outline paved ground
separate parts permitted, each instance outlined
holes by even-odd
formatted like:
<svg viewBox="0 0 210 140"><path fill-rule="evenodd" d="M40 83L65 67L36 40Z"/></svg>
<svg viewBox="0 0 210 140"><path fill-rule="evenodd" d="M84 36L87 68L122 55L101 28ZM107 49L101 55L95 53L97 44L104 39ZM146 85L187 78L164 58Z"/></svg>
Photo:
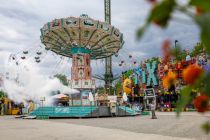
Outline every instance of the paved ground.
<svg viewBox="0 0 210 140"><path fill-rule="evenodd" d="M199 126L204 122L210 119L210 114L203 116L199 115L195 113L184 113L178 120L173 113L158 113L158 120L151 120L149 116L126 117L110 118L102 118L80 119L68 119L34 120L29 120L15 119L11 116L0 116L0 140L11 140L15 139L20 140L61 140L69 139L72 140L105 140L109 139L122 140L131 140L135 139L150 140L154 139L163 140L177 140L181 139L185 140L189 139L206 140L210 140L210 135L205 135L201 130Z"/></svg>

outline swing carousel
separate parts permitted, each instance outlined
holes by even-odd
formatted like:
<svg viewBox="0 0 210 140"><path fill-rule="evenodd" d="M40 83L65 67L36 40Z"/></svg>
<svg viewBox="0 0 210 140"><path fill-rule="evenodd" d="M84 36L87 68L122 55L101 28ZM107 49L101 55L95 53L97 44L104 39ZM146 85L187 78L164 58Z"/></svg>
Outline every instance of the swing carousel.
<svg viewBox="0 0 210 140"><path fill-rule="evenodd" d="M116 28L105 22L98 21L91 18L84 14L79 17L72 17L57 19L47 23L41 29L41 42L45 45L45 49L53 52L59 55L67 57L72 59L71 75L71 79L69 82L72 88L80 90L84 90L88 89L91 90L95 88L95 82L92 77L91 60L102 59L113 55L118 53L118 52L122 47L124 43L123 38L123 34Z"/></svg>

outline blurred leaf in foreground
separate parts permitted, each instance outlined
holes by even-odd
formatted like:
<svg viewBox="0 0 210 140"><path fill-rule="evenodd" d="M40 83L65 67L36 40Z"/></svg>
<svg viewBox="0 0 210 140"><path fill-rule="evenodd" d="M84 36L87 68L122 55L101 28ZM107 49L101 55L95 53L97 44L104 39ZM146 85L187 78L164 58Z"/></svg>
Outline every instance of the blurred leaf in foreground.
<svg viewBox="0 0 210 140"><path fill-rule="evenodd" d="M186 86L188 87L184 87L181 91L181 95L180 93L181 96L177 103L177 108L176 113L177 111L177 116L179 116L182 111L182 110L192 99L191 95L190 97L192 89L190 86Z"/></svg>
<svg viewBox="0 0 210 140"><path fill-rule="evenodd" d="M170 20L172 12L173 12L174 8L176 5L176 4L175 0L163 0L162 2L155 5L152 10L148 18L148 22L150 23L152 22L159 26L164 27L166 27L168 23L169 19Z"/></svg>
<svg viewBox="0 0 210 140"><path fill-rule="evenodd" d="M210 122L205 122L207 123L204 123L201 127L205 132L206 134L210 133Z"/></svg>
<svg viewBox="0 0 210 140"><path fill-rule="evenodd" d="M191 0L189 4L189 5L196 6L196 8L198 8L202 10L203 11L210 12L210 1L208 0Z"/></svg>
<svg viewBox="0 0 210 140"><path fill-rule="evenodd" d="M195 20L196 20L197 24L200 26L201 32L200 36L201 40L204 45L206 50L208 53L209 55L210 53L210 13L206 14L203 14L199 16L197 16Z"/></svg>

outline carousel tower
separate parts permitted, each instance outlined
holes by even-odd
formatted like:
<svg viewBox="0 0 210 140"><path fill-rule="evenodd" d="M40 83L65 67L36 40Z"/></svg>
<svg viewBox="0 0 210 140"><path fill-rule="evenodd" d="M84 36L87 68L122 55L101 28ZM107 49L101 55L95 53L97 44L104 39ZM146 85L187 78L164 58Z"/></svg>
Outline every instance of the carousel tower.
<svg viewBox="0 0 210 140"><path fill-rule="evenodd" d="M41 42L46 46L46 50L49 50L59 55L67 57L72 58L71 78L70 83L71 87L77 89L81 90L86 89L90 89L90 90L95 88L95 83L93 78L92 80L91 60L103 59L111 56L120 50L124 43L123 38L123 34L119 32L119 30L113 26L106 22L102 22L91 18L84 14L79 17L72 17L57 19L47 23L41 29Z"/></svg>
<svg viewBox="0 0 210 140"><path fill-rule="evenodd" d="M72 60L71 77L71 82L72 88L86 88L90 89L95 87L95 83L93 79L92 78L92 72L90 64L90 54L86 52L88 52L88 50L83 49L77 50L79 49L75 48L73 49L76 50L76 53L72 55ZM78 52L79 51L79 54Z"/></svg>

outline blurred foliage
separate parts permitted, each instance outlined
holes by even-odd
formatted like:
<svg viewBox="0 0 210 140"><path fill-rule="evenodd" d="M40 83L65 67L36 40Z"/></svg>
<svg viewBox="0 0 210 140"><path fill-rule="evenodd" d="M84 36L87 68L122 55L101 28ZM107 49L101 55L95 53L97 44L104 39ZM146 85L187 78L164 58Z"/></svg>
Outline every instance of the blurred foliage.
<svg viewBox="0 0 210 140"><path fill-rule="evenodd" d="M181 45L178 45L173 48L171 48L171 53L174 58L175 61L180 61L185 60L185 59L188 54L192 57L195 57L199 55L203 52L205 52L204 47L202 43L197 43L194 47L190 52L186 52L188 51L182 49Z"/></svg>
<svg viewBox="0 0 210 140"><path fill-rule="evenodd" d="M210 38L209 40L210 34L210 13L207 13L203 14L199 16L195 17L195 20L200 27L201 32L200 35L201 41L205 46L206 51L210 54ZM209 2L210 4L210 1Z"/></svg>
<svg viewBox="0 0 210 140"><path fill-rule="evenodd" d="M139 28L136 35L138 40L139 39L140 39L149 26L150 24L154 24L162 28L167 28L169 21L173 18L172 15L177 11L182 13L190 17L199 28L200 30L200 42L203 42L199 44L198 44L194 47L193 51L188 54L193 57L198 55L205 50L209 55L210 53L210 0L189 0L188 4L182 5L179 4L178 0L161 0L159 1L150 1L152 5L152 8L148 17L143 27ZM210 72L205 72L207 73L203 74L196 79L196 83L194 83L191 85L186 85L181 91L181 97L177 105L177 114L179 115L180 113L187 104L192 102L193 98L199 94L197 93L208 96L209 100L210 98ZM186 58L187 52L182 50L181 51L181 47L177 46L173 48L171 53L174 58L176 61L180 61ZM203 124L202 128L204 129L206 133L210 133L210 123L208 122L204 124ZM193 90L194 89L198 89L196 93L192 92Z"/></svg>
<svg viewBox="0 0 210 140"><path fill-rule="evenodd" d="M187 51L186 50L182 50L181 46L179 45L177 46L176 46L173 48L171 48L171 54L176 62L177 61L185 60L187 55L188 55Z"/></svg>
<svg viewBox="0 0 210 140"><path fill-rule="evenodd" d="M101 86L96 88L96 92L99 94L104 94L106 92L104 86Z"/></svg>
<svg viewBox="0 0 210 140"><path fill-rule="evenodd" d="M190 0L189 3L189 5L194 6L197 8L199 7L201 9L205 12L210 12L210 1L208 0Z"/></svg>
<svg viewBox="0 0 210 140"><path fill-rule="evenodd" d="M204 123L201 127L206 133L207 135L210 131L210 122L205 122L207 123Z"/></svg>
<svg viewBox="0 0 210 140"><path fill-rule="evenodd" d="M61 74L57 74L53 76L57 78L58 78L63 85L68 86L68 81L66 75Z"/></svg>
<svg viewBox="0 0 210 140"><path fill-rule="evenodd" d="M204 47L201 43L197 43L196 46L195 45L193 49L190 53L190 56L193 57L198 55L204 51Z"/></svg>
<svg viewBox="0 0 210 140"><path fill-rule="evenodd" d="M108 90L106 90L104 86L100 86L96 88L96 92L99 94L109 93L109 95L114 95L114 92L117 96L122 90L122 83L120 79L118 81L117 79L114 83L113 87L111 87L111 90L106 89Z"/></svg>
<svg viewBox="0 0 210 140"><path fill-rule="evenodd" d="M151 62L156 61L158 64L160 61L159 57L153 57L144 61L146 62L144 63L153 63Z"/></svg>
<svg viewBox="0 0 210 140"><path fill-rule="evenodd" d="M121 79L115 82L117 83L114 84L114 88L117 96L120 92L121 94L122 88L122 84Z"/></svg>
<svg viewBox="0 0 210 140"><path fill-rule="evenodd" d="M6 92L5 92L1 90L0 91L0 98L2 98L6 96Z"/></svg>
<svg viewBox="0 0 210 140"><path fill-rule="evenodd" d="M151 11L149 16L147 20L147 23L151 23L152 22L162 27L166 27L167 26L170 19L173 11L176 5L176 4L175 0L164 0L160 3L157 3L153 8Z"/></svg>

